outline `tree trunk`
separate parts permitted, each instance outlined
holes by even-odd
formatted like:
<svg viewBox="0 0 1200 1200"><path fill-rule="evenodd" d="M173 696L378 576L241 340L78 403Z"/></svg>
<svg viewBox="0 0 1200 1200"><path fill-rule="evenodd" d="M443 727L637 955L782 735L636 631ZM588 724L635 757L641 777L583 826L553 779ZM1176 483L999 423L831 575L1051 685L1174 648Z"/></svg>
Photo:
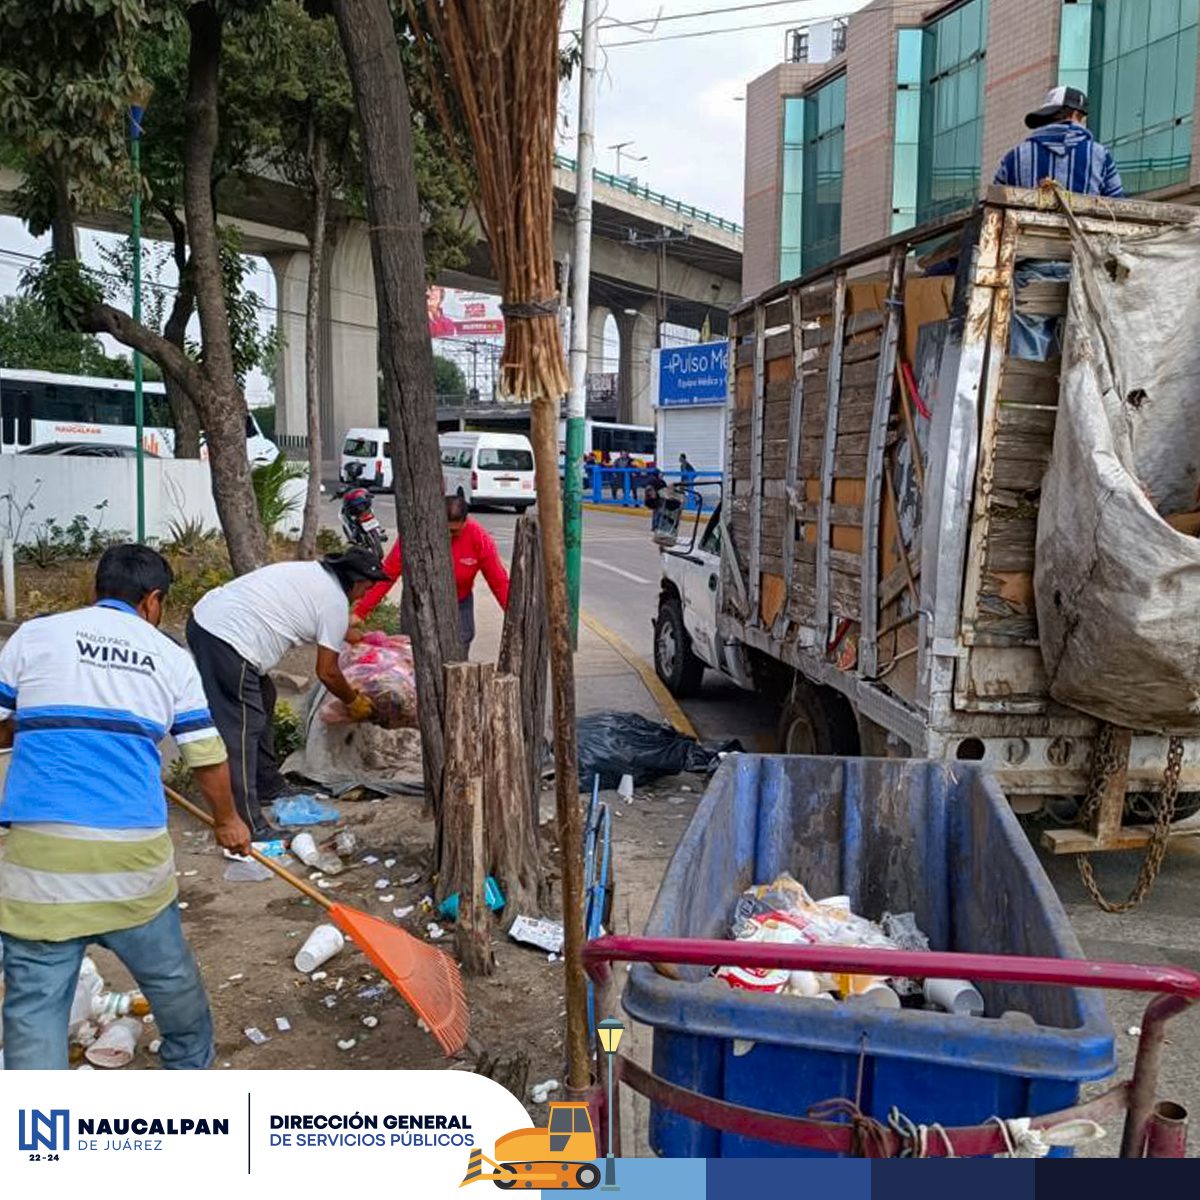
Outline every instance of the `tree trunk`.
<svg viewBox="0 0 1200 1200"><path fill-rule="evenodd" d="M309 244L309 270L306 295L305 338L306 413L309 471L302 526L297 553L298 559L313 559L315 554L321 495L322 446L320 412L320 300L323 277L330 192L328 146L323 134L317 133L311 137L310 169L312 184L310 195L311 210L307 235Z"/></svg>
<svg viewBox="0 0 1200 1200"><path fill-rule="evenodd" d="M379 317L381 367L387 400L399 534L404 548L405 593L412 597L413 645L427 793L430 805L440 821L445 705L443 665L463 659L449 546L438 445L432 358L425 307L425 270L421 216L415 178L411 107L388 0L334 0L333 8L352 84L361 134L365 189Z"/></svg>
<svg viewBox="0 0 1200 1200"><path fill-rule="evenodd" d="M485 897L487 859L484 847L484 732L487 721L493 671L491 664L456 663L445 668L446 697L444 815L446 858L454 861L439 867L438 898L458 892L459 900L456 921L457 945L464 973L477 976L492 974L494 963L490 941L490 916Z"/></svg>
<svg viewBox="0 0 1200 1200"><path fill-rule="evenodd" d="M163 329L164 338L184 353L187 327L195 308L195 294L192 284L185 225L170 204L163 202L157 207L172 231L172 252L180 282ZM198 459L200 455L201 424L194 402L178 379L164 370L164 382L168 404L172 414L175 433L174 457L178 459Z"/></svg>
<svg viewBox="0 0 1200 1200"><path fill-rule="evenodd" d="M516 523L510 573L509 602L504 622L497 668L501 674L516 676L520 681L519 707L521 714L525 751L529 814L535 834L540 824L539 799L545 740L545 718L547 689L548 645L545 613L544 574L537 515L526 512Z"/></svg>
<svg viewBox="0 0 1200 1200"><path fill-rule="evenodd" d="M192 274L201 329L205 385L194 398L206 433L216 509L220 517L233 569L238 575L254 569L267 561L267 542L257 511L246 447L247 406L235 373L212 191L212 172L218 132L218 86L223 22L212 0L190 5L186 13L190 34L184 173L184 208L192 251Z"/></svg>
<svg viewBox="0 0 1200 1200"><path fill-rule="evenodd" d="M484 748L484 821L487 832L487 871L498 881L505 896L503 926L506 930L519 915L536 916L541 912L542 878L536 809L531 819L521 704L521 681L513 675L496 675L487 683L484 700L485 741Z"/></svg>

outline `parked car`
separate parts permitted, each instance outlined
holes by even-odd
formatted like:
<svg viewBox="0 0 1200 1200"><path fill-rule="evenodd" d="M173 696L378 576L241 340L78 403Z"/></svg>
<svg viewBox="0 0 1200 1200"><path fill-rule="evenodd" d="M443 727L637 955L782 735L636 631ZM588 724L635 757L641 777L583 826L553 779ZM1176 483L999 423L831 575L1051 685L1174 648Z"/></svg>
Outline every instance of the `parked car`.
<svg viewBox="0 0 1200 1200"><path fill-rule="evenodd" d="M392 475L391 452L387 429L376 427L354 427L347 430L344 437L339 470L339 480L344 483L355 483L377 490L386 490L392 488Z"/></svg>

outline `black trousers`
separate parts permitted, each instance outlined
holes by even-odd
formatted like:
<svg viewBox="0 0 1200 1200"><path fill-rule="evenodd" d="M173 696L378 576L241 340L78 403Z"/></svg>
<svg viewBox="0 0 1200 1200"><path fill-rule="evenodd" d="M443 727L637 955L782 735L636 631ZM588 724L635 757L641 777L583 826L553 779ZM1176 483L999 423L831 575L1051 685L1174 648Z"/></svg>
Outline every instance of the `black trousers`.
<svg viewBox="0 0 1200 1200"><path fill-rule="evenodd" d="M266 675L261 674L229 644L208 632L189 617L186 632L187 642L195 658L213 719L228 751L233 794L238 812L254 834L264 831L266 823L260 808L284 790L285 782L279 770L273 739L273 717L277 694L274 682Z"/></svg>

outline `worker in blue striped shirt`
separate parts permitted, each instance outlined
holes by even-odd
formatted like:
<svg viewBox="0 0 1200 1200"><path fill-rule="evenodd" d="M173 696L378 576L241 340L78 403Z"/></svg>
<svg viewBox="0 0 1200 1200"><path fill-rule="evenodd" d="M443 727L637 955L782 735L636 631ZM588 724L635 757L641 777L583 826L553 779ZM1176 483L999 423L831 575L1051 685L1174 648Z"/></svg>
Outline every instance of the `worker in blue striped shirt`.
<svg viewBox="0 0 1200 1200"><path fill-rule="evenodd" d="M1117 198L1124 195L1121 179L1114 159L1109 149L1096 140L1086 126L1088 98L1080 89L1061 86L1049 90L1042 106L1025 117L1026 126L1033 131L1029 137L1005 154L993 179L996 185L1032 189L1051 178L1068 192Z"/></svg>
<svg viewBox="0 0 1200 1200"><path fill-rule="evenodd" d="M6 985L3 1006L5 1069L62 1069L68 1066L68 1020L82 960L89 942L108 948L123 961L150 1002L163 1039L159 1062L167 1069L205 1069L213 1059L213 1026L203 983L181 926L172 844L168 831L158 743L170 734L214 816L216 842L227 849L247 853L251 834L234 807L226 749L214 725L196 666L186 651L157 629L173 576L167 562L148 546L122 545L107 549L97 566L94 606L25 622L0 651L0 746L14 747L0 810L0 822L9 828L0 862L0 928Z"/></svg>

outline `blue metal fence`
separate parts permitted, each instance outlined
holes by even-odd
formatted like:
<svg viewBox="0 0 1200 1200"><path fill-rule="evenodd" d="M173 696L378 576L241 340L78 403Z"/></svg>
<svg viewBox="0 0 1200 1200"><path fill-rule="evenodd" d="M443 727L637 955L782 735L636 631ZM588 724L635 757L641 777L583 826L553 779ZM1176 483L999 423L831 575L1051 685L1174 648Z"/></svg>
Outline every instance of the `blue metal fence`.
<svg viewBox="0 0 1200 1200"><path fill-rule="evenodd" d="M656 472L643 468L616 468L584 464L584 500L591 504L626 508L645 507L645 488ZM711 511L718 501L723 472L698 470L688 473L686 482L681 471L663 471L658 473L671 484L688 486L695 484L696 490L688 493L688 509L693 512L698 505L704 511Z"/></svg>

